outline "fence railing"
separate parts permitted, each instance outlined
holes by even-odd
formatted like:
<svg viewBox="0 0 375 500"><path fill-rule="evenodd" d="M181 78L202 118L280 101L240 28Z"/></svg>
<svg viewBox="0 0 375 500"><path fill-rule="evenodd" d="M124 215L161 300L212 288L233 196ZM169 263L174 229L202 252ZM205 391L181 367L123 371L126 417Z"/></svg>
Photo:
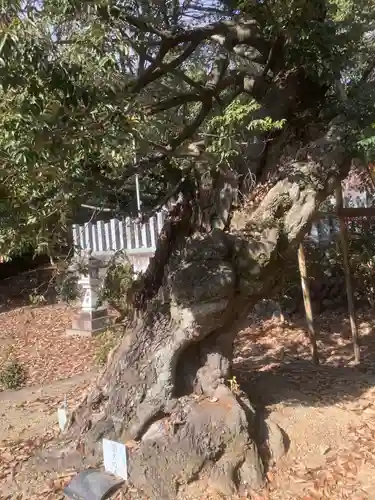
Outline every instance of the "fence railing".
<svg viewBox="0 0 375 500"><path fill-rule="evenodd" d="M339 222L338 218L332 215L333 216L324 217L312 224L312 227L308 239L312 242L319 245L329 243L339 233ZM350 207L355 208L366 207L366 208L374 206L375 202L375 198L373 194L366 191L348 190L343 192L343 204L346 209ZM326 203L328 210L334 212L335 208L335 200L333 196L327 199Z"/></svg>
<svg viewBox="0 0 375 500"><path fill-rule="evenodd" d="M142 225L132 218L118 219L113 219L106 221L89 222L82 225L72 225L74 247L90 250L94 253L113 252L124 250L130 253L146 251L150 253L155 251L157 239L163 226L164 218L164 212L159 212L146 223ZM316 244L324 244L332 240L339 231L338 218L331 216L315 222L312 226L308 239ZM371 193L351 190L344 193L344 207L367 207L374 206L375 198ZM335 204L334 197L327 199L327 206L334 210Z"/></svg>
<svg viewBox="0 0 375 500"><path fill-rule="evenodd" d="M144 249L150 252L155 251L158 237L162 229L164 220L164 216L163 212L159 212L145 223L141 224L135 220L130 218L120 219L113 219L106 221L88 222L82 225L72 225L73 239L73 243L75 247L85 250L90 250L94 253L113 252L124 250L128 252Z"/></svg>

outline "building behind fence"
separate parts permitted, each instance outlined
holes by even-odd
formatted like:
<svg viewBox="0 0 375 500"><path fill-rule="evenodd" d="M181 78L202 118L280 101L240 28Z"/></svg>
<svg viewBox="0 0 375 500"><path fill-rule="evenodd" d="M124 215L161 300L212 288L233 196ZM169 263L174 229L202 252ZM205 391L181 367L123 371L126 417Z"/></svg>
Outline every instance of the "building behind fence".
<svg viewBox="0 0 375 500"><path fill-rule="evenodd" d="M339 219L333 215L322 218L313 223L308 239L312 242L318 245L328 244L339 232ZM366 191L347 190L343 194L343 206L346 208L358 208L363 207L368 208L374 206L375 198L373 194ZM335 201L334 197L328 198L326 203L328 212L335 212ZM361 231L361 226L358 226L358 231Z"/></svg>

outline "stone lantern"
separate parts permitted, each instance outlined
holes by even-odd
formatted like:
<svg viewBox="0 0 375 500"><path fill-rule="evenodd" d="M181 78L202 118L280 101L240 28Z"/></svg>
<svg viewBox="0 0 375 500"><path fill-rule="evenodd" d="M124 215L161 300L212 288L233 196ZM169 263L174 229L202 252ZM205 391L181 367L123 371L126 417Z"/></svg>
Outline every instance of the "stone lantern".
<svg viewBox="0 0 375 500"><path fill-rule="evenodd" d="M91 336L99 333L105 330L110 324L110 319L106 305L98 305L98 300L100 289L103 283L107 263L99 257L94 257L89 254L86 258L87 268L87 273L80 276L78 283L82 290L82 301L80 309L73 319L71 328L67 330L67 335Z"/></svg>

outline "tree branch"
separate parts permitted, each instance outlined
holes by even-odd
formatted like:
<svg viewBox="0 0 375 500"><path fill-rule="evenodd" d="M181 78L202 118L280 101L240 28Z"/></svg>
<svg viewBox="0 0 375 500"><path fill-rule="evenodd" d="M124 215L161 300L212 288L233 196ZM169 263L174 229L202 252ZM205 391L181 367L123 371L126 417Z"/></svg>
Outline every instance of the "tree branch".
<svg viewBox="0 0 375 500"><path fill-rule="evenodd" d="M123 178L124 181L136 174L140 174L150 169L154 168L157 164L171 156L187 139L191 138L203 122L212 109L216 92L219 85L228 66L229 62L226 55L220 54L216 62L216 66L212 72L211 78L205 87L205 92L201 97L202 103L199 111L195 118L191 123L186 125L178 136L170 140L165 148L165 151L156 153L150 157L143 160L137 165L129 166L126 174Z"/></svg>
<svg viewBox="0 0 375 500"><path fill-rule="evenodd" d="M170 109L174 107L178 107L189 102L196 102L201 101L201 96L197 93L186 93L184 94L180 94L168 99L159 102L153 105L151 105L146 108L146 112L151 115Z"/></svg>
<svg viewBox="0 0 375 500"><path fill-rule="evenodd" d="M161 202L156 206L145 214L144 214L139 218L139 222L143 223L143 224L147 222L154 214L162 210L166 205L168 201L178 193L182 185L185 181L187 176L183 176L180 180L163 198Z"/></svg>
<svg viewBox="0 0 375 500"><path fill-rule="evenodd" d="M164 75L172 71L184 62L196 49L199 43L189 43L187 47L183 51L180 55L167 64L162 64L162 60L167 52L163 52L163 57L158 57L158 63L157 65L155 60L153 67L146 71L142 76L136 83L131 91L133 93L137 93L154 81L160 78ZM159 69L156 69L158 65Z"/></svg>
<svg viewBox="0 0 375 500"><path fill-rule="evenodd" d="M187 75L180 69L175 68L171 72L172 74L177 76L190 86L199 90L203 90L203 86L198 82L196 82L191 78ZM121 30L123 36L127 39L133 49L137 52L139 56L144 58L148 62L153 63L154 59L143 49L129 37L127 33Z"/></svg>
<svg viewBox="0 0 375 500"><path fill-rule="evenodd" d="M369 62L366 68L363 73L358 85L360 85L366 82L371 74L375 68L375 56L373 60L374 61Z"/></svg>
<svg viewBox="0 0 375 500"><path fill-rule="evenodd" d="M185 140L192 136L202 123L212 108L212 99L202 103L202 104L199 112L193 122L185 126L181 133L176 137L170 141L164 152L158 152L142 160L136 165L131 165L127 166L127 171L123 178L123 182L136 174L141 174L153 168L161 162L173 154L179 146L183 144Z"/></svg>
<svg viewBox="0 0 375 500"><path fill-rule="evenodd" d="M117 209L113 208L105 207L101 207L85 204L84 204L79 205L83 208L86 208L93 211L104 212L115 213Z"/></svg>
<svg viewBox="0 0 375 500"><path fill-rule="evenodd" d="M132 26L143 32L147 32L158 36L162 40L167 40L170 50L183 43L192 43L196 46L206 40L212 39L224 46L229 50L239 44L246 44L251 46L258 50L261 54L267 56L271 48L270 42L266 41L262 35L258 25L255 21L238 22L226 20L209 25L186 30L176 33L166 30L160 30L155 27L145 19L140 16L136 17L129 14L121 13L119 7L111 9L112 16L123 19ZM105 10L107 18L108 13Z"/></svg>

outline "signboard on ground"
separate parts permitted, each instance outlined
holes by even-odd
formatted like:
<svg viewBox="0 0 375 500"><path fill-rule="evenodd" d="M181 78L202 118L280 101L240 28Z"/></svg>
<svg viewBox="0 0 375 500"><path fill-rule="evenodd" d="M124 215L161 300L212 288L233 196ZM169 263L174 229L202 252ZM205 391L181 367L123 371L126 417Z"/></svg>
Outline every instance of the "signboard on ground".
<svg viewBox="0 0 375 500"><path fill-rule="evenodd" d="M58 422L60 430L61 431L63 432L67 423L67 411L65 407L61 407L57 409L58 418Z"/></svg>
<svg viewBox="0 0 375 500"><path fill-rule="evenodd" d="M125 480L128 480L127 461L126 447L124 444L109 440L103 438L103 451L104 467L106 471L120 477Z"/></svg>

